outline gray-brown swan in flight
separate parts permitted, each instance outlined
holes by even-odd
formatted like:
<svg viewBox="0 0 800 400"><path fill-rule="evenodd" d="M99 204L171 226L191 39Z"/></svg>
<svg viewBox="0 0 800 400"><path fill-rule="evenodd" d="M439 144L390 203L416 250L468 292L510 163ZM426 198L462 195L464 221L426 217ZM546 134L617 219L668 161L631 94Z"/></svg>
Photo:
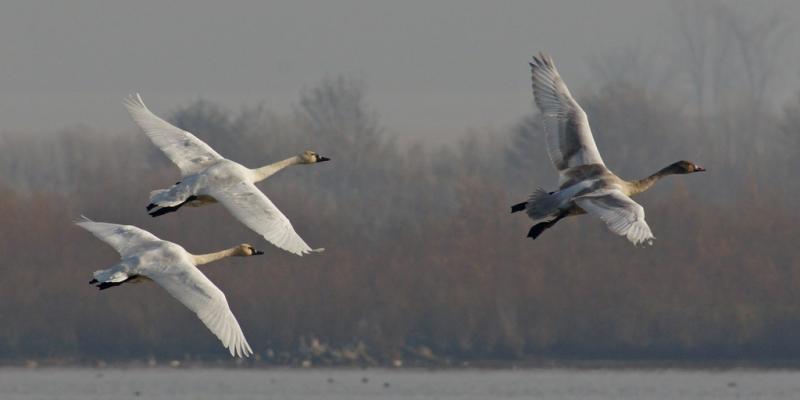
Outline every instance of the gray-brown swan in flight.
<svg viewBox="0 0 800 400"><path fill-rule="evenodd" d="M626 238L634 244L650 242L655 238L646 222L643 207L630 198L648 189L662 177L674 174L684 174L706 171L703 167L688 161L678 161L643 179L631 181L621 179L606 167L595 144L586 114L572 96L557 71L551 58L541 53L530 64L532 75L532 85L535 102L541 113L544 123L548 155L559 174L559 188L551 193L538 187L528 201L513 205L511 213L525 210L530 218L537 222L529 231L528 236L533 239L565 217L587 213L603 220L611 231Z"/></svg>

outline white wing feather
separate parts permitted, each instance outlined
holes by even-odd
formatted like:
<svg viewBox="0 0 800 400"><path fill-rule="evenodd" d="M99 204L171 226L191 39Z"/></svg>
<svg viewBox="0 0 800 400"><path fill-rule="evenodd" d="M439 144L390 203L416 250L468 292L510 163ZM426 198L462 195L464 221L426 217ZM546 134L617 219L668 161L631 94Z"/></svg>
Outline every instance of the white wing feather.
<svg viewBox="0 0 800 400"><path fill-rule="evenodd" d="M129 225L122 225L109 223L95 222L84 216L74 222L79 226L91 232L94 236L110 245L124 258L130 255L130 250L144 243L149 242L160 241L160 239L151 233L137 227Z"/></svg>
<svg viewBox="0 0 800 400"><path fill-rule="evenodd" d="M125 266L125 271L117 271L118 265L109 269L96 272L95 277L104 281L118 282L128 278L131 272L151 278L197 315L203 322L221 341L233 356L246 357L253 353L239 325L231 311L223 292L218 288L198 269L190 262L182 258L184 254L176 256L163 250L157 257L167 261L163 264L153 263L154 259L148 259L151 263L135 267L135 271L130 271L130 266ZM95 236L115 248L123 258L138 255L135 248L149 242L171 243L160 239L148 232L134 226L95 222L83 217L75 223L89 231ZM98 272L109 274L119 272L119 277L98 277Z"/></svg>
<svg viewBox="0 0 800 400"><path fill-rule="evenodd" d="M295 231L290 221L271 201L267 196L251 183L245 182L240 182L229 186L211 188L209 194L222 204L241 222L279 248L301 256L309 252L322 251L323 249L311 249Z"/></svg>
<svg viewBox="0 0 800 400"><path fill-rule="evenodd" d="M548 153L554 166L559 172L576 166L590 164L604 164L593 138L586 113L574 99L557 71L551 58L540 53L539 57L534 57L530 64L532 76L532 85L535 102L540 110L544 120Z"/></svg>
<svg viewBox="0 0 800 400"><path fill-rule="evenodd" d="M655 238L645 220L645 215L643 207L618 190L601 190L576 198L575 202L584 210L590 214L598 217L603 220L611 231L626 238L634 244L650 242Z"/></svg>
<svg viewBox="0 0 800 400"><path fill-rule="evenodd" d="M232 356L246 357L253 353L236 319L230 309L224 293L217 287L198 269L188 261L181 261L176 265L172 265L167 268L160 266L154 266L142 269L140 273L152 279L188 308L197 314L198 318L217 336L222 343L230 352Z"/></svg>
<svg viewBox="0 0 800 400"><path fill-rule="evenodd" d="M189 132L180 129L171 124L152 113L143 102L139 94L127 96L123 102L133 119L147 135L151 140L172 162L178 166L184 176L197 172L215 161L223 158L209 146Z"/></svg>

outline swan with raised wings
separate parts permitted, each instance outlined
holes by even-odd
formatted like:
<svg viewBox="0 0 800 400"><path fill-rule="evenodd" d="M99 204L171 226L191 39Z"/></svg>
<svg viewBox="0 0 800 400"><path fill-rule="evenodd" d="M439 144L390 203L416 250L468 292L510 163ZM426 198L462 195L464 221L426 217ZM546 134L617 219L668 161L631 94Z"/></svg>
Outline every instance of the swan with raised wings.
<svg viewBox="0 0 800 400"><path fill-rule="evenodd" d="M254 184L269 177L282 169L292 165L311 164L330 160L312 151L306 151L299 155L259 168L251 169L221 156L209 146L189 132L179 129L154 114L146 107L139 93L127 97L124 103L133 119L151 140L181 170L181 180L170 188L152 191L147 211L153 217L176 211L183 206L196 207L219 202L223 204L238 220L279 248L301 256L307 253L325 249L311 249L295 231L289 220Z"/></svg>
<svg viewBox="0 0 800 400"><path fill-rule="evenodd" d="M630 198L646 190L662 177L675 174L685 174L706 171L703 167L688 161L678 161L643 179L631 181L621 179L606 167L595 144L586 114L572 96L555 67L552 58L541 53L530 62L534 100L543 118L548 155L559 174L559 188L551 192L538 188L527 201L513 205L510 212L526 211L529 217L538 222L529 229L528 237L533 239L565 217L587 213L603 220L611 231L626 238L634 244L651 243L654 237L646 221L643 207Z"/></svg>
<svg viewBox="0 0 800 400"><path fill-rule="evenodd" d="M230 309L224 293L196 267L231 256L254 256L264 253L254 249L250 244L244 244L214 253L193 255L177 244L162 240L150 233L135 226L96 222L83 217L77 224L114 248L121 255L121 262L107 269L95 271L90 283L103 290L126 283L135 283L153 280L171 295L196 314L199 318L230 352L232 356L246 357L253 353L247 342L237 321Z"/></svg>

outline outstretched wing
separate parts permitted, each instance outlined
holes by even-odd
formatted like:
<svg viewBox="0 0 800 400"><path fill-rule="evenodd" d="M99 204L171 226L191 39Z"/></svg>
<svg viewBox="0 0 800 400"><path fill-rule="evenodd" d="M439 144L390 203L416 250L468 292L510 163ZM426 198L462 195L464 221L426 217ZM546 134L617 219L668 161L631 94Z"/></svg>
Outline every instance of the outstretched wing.
<svg viewBox="0 0 800 400"><path fill-rule="evenodd" d="M542 114L545 126L548 153L555 168L560 172L576 166L591 164L604 164L593 138L586 114L574 99L557 71L551 58L540 53L538 57L534 56L530 64L532 76L532 85L535 102Z"/></svg>
<svg viewBox="0 0 800 400"><path fill-rule="evenodd" d="M162 119L151 112L142 101L141 96L137 94L128 96L123 103L134 120L153 142L172 162L178 166L184 176L200 171L209 164L223 158L209 146L189 132L180 129Z"/></svg>
<svg viewBox="0 0 800 400"><path fill-rule="evenodd" d="M598 217L603 220L612 232L625 237L634 244L649 242L655 239L646 221L643 207L618 190L601 190L576 198L575 202L584 210L590 214Z"/></svg>
<svg viewBox="0 0 800 400"><path fill-rule="evenodd" d="M83 216L79 220L75 221L77 225L91 232L94 236L110 245L124 258L128 256L130 249L134 248L146 242L160 241L160 239L151 233L137 227L129 225L122 225L109 223L95 222Z"/></svg>
<svg viewBox="0 0 800 400"><path fill-rule="evenodd" d="M246 357L253 353L235 317L230 309L224 293L217 287L196 267L187 261L179 261L179 264L164 268L160 267L146 268L141 273L150 278L161 286L169 293L189 309L196 313L199 318L230 352L232 356Z"/></svg>
<svg viewBox="0 0 800 400"><path fill-rule="evenodd" d="M213 188L209 194L222 204L241 222L279 248L301 256L312 251L321 251L322 249L312 250L295 231L287 217L252 183L240 182L224 187Z"/></svg>

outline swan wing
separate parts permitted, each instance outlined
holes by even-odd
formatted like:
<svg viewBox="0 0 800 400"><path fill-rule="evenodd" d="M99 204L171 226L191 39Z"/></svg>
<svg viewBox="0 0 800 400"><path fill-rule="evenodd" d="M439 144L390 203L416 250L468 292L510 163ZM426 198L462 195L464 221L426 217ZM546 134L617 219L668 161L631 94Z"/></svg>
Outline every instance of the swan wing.
<svg viewBox="0 0 800 400"><path fill-rule="evenodd" d="M576 166L591 164L604 164L593 138L586 113L574 99L556 69L552 59L540 53L538 57L534 56L530 64L532 76L532 85L535 102L541 113L544 123L548 154L555 168L560 172Z"/></svg>
<svg viewBox="0 0 800 400"><path fill-rule="evenodd" d="M129 96L124 100L124 104L133 119L151 140L181 171L183 176L198 172L208 165L223 158L209 146L189 132L178 128L152 113L143 102L139 93Z"/></svg>
<svg viewBox="0 0 800 400"><path fill-rule="evenodd" d="M232 356L246 357L253 353L235 317L230 309L224 293L215 285L195 266L187 260L180 260L168 267L156 266L142 269L141 274L150 278L162 287L171 295L196 314L199 318L230 352Z"/></svg>
<svg viewBox="0 0 800 400"><path fill-rule="evenodd" d="M75 224L91 232L94 236L110 245L124 258L130 255L132 249L142 244L149 242L160 241L160 239L149 232L134 226L99 222L95 222L85 217L81 217Z"/></svg>
<svg viewBox="0 0 800 400"><path fill-rule="evenodd" d="M211 189L209 194L222 204L240 221L254 231L261 235L268 241L280 248L300 256L313 251L295 231L291 223L285 215L272 203L270 199L253 184L246 182L240 182L224 187L219 187Z"/></svg>
<svg viewBox="0 0 800 400"><path fill-rule="evenodd" d="M575 202L584 210L590 214L598 217L603 220L611 231L626 238L634 244L649 242L655 239L646 221L643 207L618 190L601 190L575 198Z"/></svg>

